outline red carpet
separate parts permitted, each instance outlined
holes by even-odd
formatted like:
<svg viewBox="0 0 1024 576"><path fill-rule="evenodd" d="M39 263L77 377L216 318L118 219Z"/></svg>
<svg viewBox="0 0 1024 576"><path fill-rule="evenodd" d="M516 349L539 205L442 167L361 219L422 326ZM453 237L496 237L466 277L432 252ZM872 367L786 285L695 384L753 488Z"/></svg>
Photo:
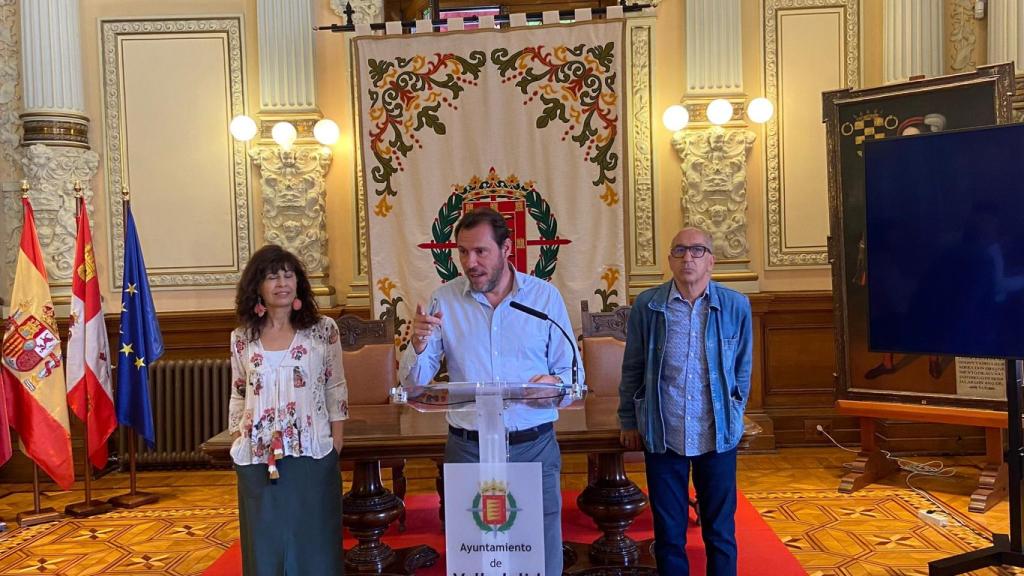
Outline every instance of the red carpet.
<svg viewBox="0 0 1024 576"><path fill-rule="evenodd" d="M766 574L765 566L772 566L770 571L774 576L807 575L805 571L743 495L739 494L736 520L740 575ZM399 533L394 523L383 541L395 548L424 544L428 544L442 554L436 566L416 572L424 576L444 576L444 536L437 514L439 498L435 495L420 495L407 498L407 533ZM566 541L591 542L600 535L589 518L579 511L575 503L578 493L566 491L563 495L563 537ZM237 541L204 572L202 576L241 576L240 546ZM692 575L699 576L704 574L705 556L699 528L691 522L687 542ZM637 518L628 534L637 541L653 538L652 518L649 510ZM354 541L346 531L343 542L347 549Z"/></svg>

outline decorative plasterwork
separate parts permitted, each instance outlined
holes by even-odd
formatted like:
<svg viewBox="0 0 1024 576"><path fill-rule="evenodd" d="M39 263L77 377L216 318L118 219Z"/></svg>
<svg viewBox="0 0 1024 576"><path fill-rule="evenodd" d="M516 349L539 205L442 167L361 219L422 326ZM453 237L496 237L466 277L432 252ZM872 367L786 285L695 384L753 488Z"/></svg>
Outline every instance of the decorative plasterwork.
<svg viewBox="0 0 1024 576"><path fill-rule="evenodd" d="M842 8L844 16L845 83L847 87L858 88L860 81L859 45L860 30L859 21L859 2L855 0L764 0L764 22L765 96L778 106L778 112L766 124L766 179L767 247L769 267L795 267L828 265L827 247L793 248L786 246L783 231L784 210L780 153L781 143L779 117L785 113L780 102L778 16L780 11L834 7Z"/></svg>
<svg viewBox="0 0 1024 576"><path fill-rule="evenodd" d="M383 22L383 0L350 0L353 11L353 23L358 24ZM334 13L344 19L345 15L346 0L331 0L330 5Z"/></svg>
<svg viewBox="0 0 1024 576"><path fill-rule="evenodd" d="M683 174L683 201L686 224L709 232L712 236L715 257L722 260L746 259L749 251L746 235L747 215L746 165L756 134L748 130L713 127L705 130L685 130L677 132L673 137L672 144L680 157Z"/></svg>
<svg viewBox="0 0 1024 576"><path fill-rule="evenodd" d="M949 49L949 68L952 73L964 72L973 70L976 66L975 52L977 40L977 25L974 16L974 0L953 0L950 6L950 27L948 43Z"/></svg>
<svg viewBox="0 0 1024 576"><path fill-rule="evenodd" d="M255 147L251 153L255 165L259 168L263 203L263 218L265 242L282 246L298 256L309 274L319 274L328 272L327 238L325 212L326 175L332 159L330 149L320 146L296 146L286 151L275 145Z"/></svg>
<svg viewBox="0 0 1024 576"><path fill-rule="evenodd" d="M18 17L18 0L0 0L0 157L3 161L0 165L0 181L18 180L18 170L20 166L21 153L19 148L21 136L21 123L19 117L21 110L21 89L19 43L17 27Z"/></svg>
<svg viewBox="0 0 1024 576"><path fill-rule="evenodd" d="M220 17L204 19L101 20L101 35L105 137L106 188L110 210L110 225L114 286L122 284L124 243L121 189L127 185L127 162L123 114L124 104L121 82L121 57L118 40L128 37L139 39L152 35L182 34L194 37L204 35L223 38L227 47L226 88L229 92L231 116L245 113L245 88L241 17ZM234 142L230 149L233 187L231 191L235 220L233 233L236 239L236 269L226 272L197 269L183 272L163 272L148 270L151 287L227 287L235 285L250 256L250 206L248 194L248 162L245 143Z"/></svg>
<svg viewBox="0 0 1024 576"><path fill-rule="evenodd" d="M22 161L23 169L31 188L29 196L35 218L38 236L45 258L47 271L51 285L69 284L73 271L76 230L75 181L79 182L91 217L93 212L91 182L98 169L99 157L96 152L79 148L61 147L37 144L26 148ZM21 196L11 194L12 206L10 212L5 208L7 215L22 214L17 205Z"/></svg>
<svg viewBox="0 0 1024 576"><path fill-rule="evenodd" d="M655 245L655 184L652 145L652 123L653 69L654 19L630 19L627 24L628 41L630 47L627 63L627 86L631 86L627 105L630 151L629 179L630 185L629 219L631 223L629 245L631 258L630 269L630 286L659 281L662 273L658 266Z"/></svg>

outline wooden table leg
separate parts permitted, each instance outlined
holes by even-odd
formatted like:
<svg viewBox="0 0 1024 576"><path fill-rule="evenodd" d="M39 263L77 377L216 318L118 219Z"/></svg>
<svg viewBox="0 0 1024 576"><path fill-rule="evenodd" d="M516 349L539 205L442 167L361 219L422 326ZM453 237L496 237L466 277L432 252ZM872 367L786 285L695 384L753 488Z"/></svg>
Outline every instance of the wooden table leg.
<svg viewBox="0 0 1024 576"><path fill-rule="evenodd" d="M565 573L579 576L618 573L614 568L629 567L628 574L633 575L654 575L658 573L650 553L650 542L638 543L624 533L637 517L649 506L647 496L626 476L622 452L597 454L597 477L578 497L577 504L581 511L593 519L604 535L589 544L567 543Z"/></svg>
<svg viewBox="0 0 1024 576"><path fill-rule="evenodd" d="M851 472L847 473L841 480L838 491L842 493L852 493L868 485L893 473L898 470L898 465L887 457L879 450L875 436L876 422L874 418L860 417L861 450L857 458L851 465Z"/></svg>
<svg viewBox="0 0 1024 576"><path fill-rule="evenodd" d="M972 494L969 506L969 512L982 513L988 510L1007 496L1008 490L1008 465L1005 461L1003 453L1003 433L1001 428L986 428L986 465L979 478L978 487Z"/></svg>
<svg viewBox="0 0 1024 576"><path fill-rule="evenodd" d="M351 490L343 495L343 524L356 538L359 543L345 553L345 567L347 572L359 574L378 574L382 573L411 575L419 568L432 566L439 558L438 551L424 545L395 550L380 540L389 525L401 516L405 506L402 500L386 489L381 481L380 460L355 461Z"/></svg>

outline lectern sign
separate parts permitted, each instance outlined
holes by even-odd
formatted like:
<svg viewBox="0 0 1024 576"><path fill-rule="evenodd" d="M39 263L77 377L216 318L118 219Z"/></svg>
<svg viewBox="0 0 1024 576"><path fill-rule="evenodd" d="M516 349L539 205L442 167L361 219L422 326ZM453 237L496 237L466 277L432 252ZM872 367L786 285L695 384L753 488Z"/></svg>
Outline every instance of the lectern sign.
<svg viewBox="0 0 1024 576"><path fill-rule="evenodd" d="M445 515L447 574L487 575L522 574L537 575L544 574L544 558L543 500L540 463L512 463L503 465L473 464L445 464Z"/></svg>

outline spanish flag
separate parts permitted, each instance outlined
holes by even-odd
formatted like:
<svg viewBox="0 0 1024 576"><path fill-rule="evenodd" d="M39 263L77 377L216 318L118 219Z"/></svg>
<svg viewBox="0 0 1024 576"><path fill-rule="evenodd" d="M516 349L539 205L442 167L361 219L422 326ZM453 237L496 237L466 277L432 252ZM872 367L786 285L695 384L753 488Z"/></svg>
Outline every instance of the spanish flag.
<svg viewBox="0 0 1024 576"><path fill-rule="evenodd" d="M57 326L42 251L38 241L31 205L27 198L23 198L24 220L11 298L11 312L5 328L0 373L2 380L10 425L19 433L23 451L63 489L70 489L74 481L65 381Z"/></svg>

